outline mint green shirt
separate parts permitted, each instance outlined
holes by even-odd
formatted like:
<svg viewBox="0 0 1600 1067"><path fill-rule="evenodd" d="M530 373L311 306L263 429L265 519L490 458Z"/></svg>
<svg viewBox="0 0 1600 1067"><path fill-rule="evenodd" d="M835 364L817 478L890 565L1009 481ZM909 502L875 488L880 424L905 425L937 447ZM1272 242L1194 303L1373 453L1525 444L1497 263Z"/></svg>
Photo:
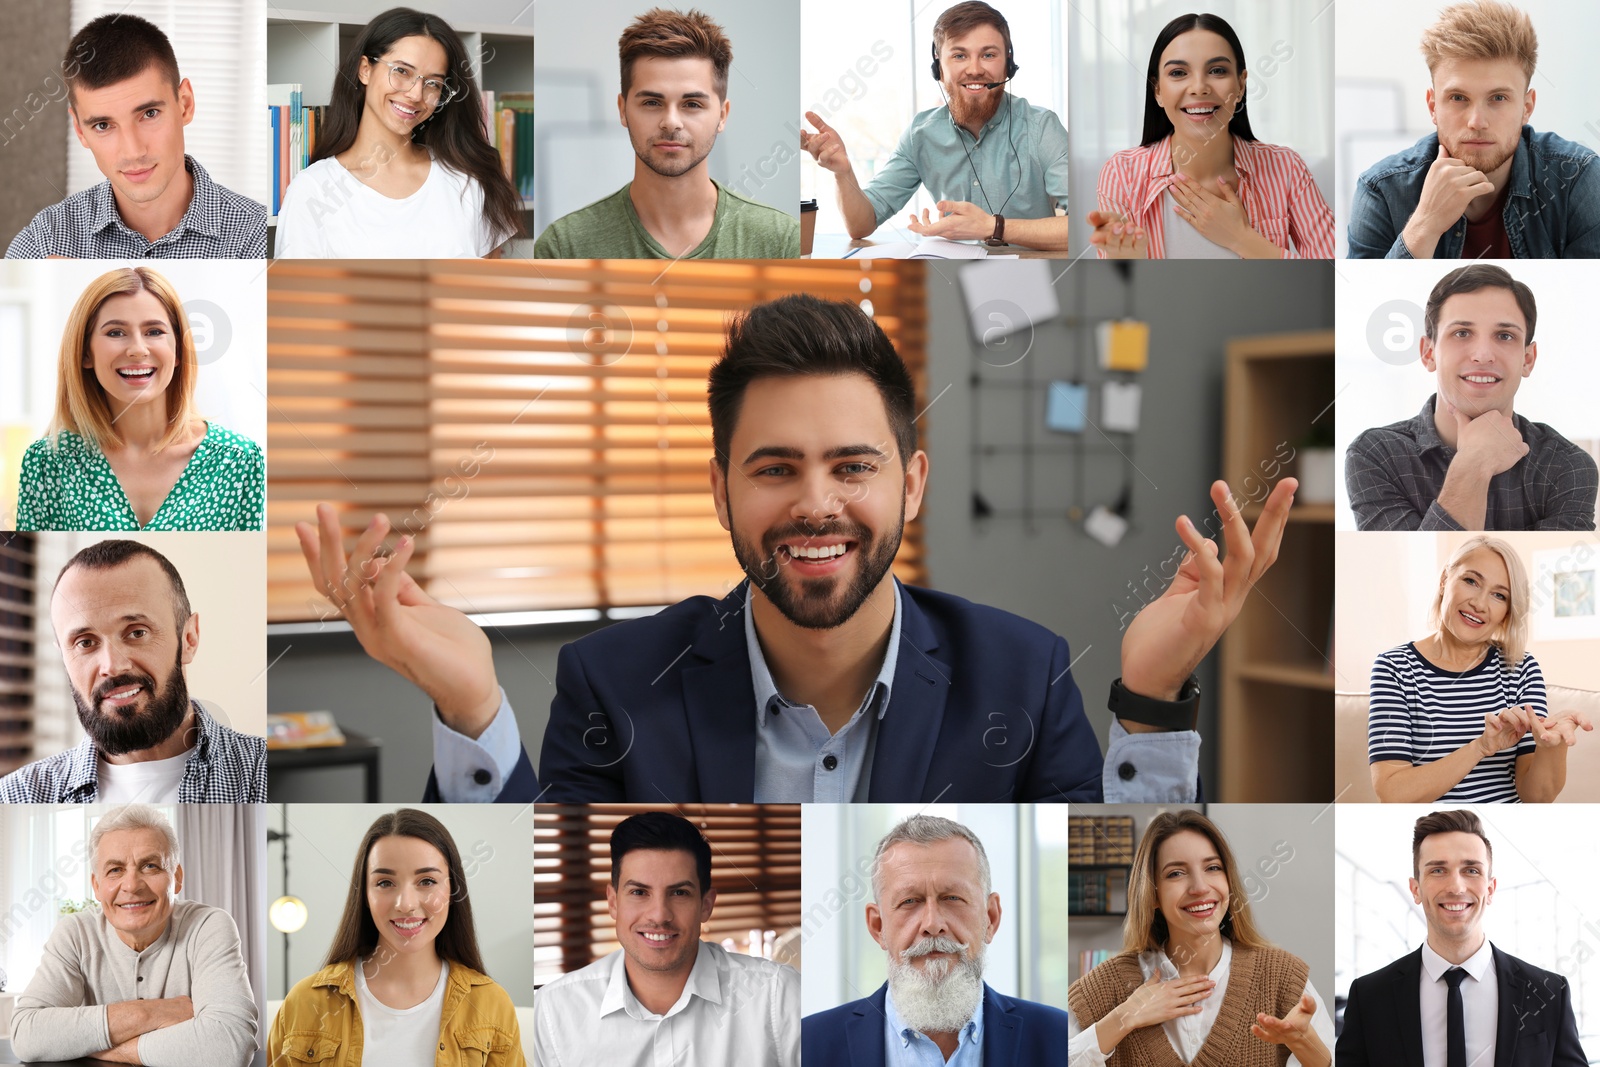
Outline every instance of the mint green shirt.
<svg viewBox="0 0 1600 1067"><path fill-rule="evenodd" d="M535 246L535 258L572 259L608 258L625 259L765 259L798 258L800 254L799 220L781 211L748 199L714 182L719 192L712 227L701 244L682 257L672 257L647 231L633 207L630 196L631 182L612 195L555 220L539 237Z"/></svg>
<svg viewBox="0 0 1600 1067"><path fill-rule="evenodd" d="M231 531L264 529L264 453L257 443L225 429L212 420L181 475L148 525L140 526L132 506L105 455L73 431L60 431L53 448L48 438L32 443L22 459L16 529L23 531Z"/></svg>

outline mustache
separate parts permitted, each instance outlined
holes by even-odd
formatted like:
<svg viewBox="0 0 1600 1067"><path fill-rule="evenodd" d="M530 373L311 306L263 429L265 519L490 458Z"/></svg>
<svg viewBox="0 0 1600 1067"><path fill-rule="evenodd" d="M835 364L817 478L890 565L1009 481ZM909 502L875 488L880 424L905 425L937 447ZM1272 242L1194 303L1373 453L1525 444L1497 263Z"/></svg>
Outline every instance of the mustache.
<svg viewBox="0 0 1600 1067"><path fill-rule="evenodd" d="M920 940L905 950L901 955L907 961L937 952L951 954L957 954L965 959L969 945L947 937L928 937Z"/></svg>
<svg viewBox="0 0 1600 1067"><path fill-rule="evenodd" d="M871 531L864 526L854 523L834 522L819 526L811 526L799 522L769 530L765 536L765 542L775 550L778 545L792 541L801 541L839 536L862 543L871 539Z"/></svg>
<svg viewBox="0 0 1600 1067"><path fill-rule="evenodd" d="M109 679L97 686L91 694L91 698L97 708L109 693L135 685L143 687L148 694L155 695L157 691L157 686L154 678L148 675L136 672L128 672Z"/></svg>

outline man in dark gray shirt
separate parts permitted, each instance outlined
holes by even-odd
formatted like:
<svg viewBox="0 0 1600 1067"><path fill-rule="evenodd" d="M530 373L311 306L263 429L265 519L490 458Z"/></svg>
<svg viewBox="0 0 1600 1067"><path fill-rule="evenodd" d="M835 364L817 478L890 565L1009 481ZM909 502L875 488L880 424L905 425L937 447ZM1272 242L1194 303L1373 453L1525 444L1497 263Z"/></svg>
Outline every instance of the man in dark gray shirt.
<svg viewBox="0 0 1600 1067"><path fill-rule="evenodd" d="M1513 413L1513 400L1521 379L1531 375L1538 352L1533 339L1537 313L1532 291L1499 266L1478 263L1449 272L1434 286L1426 305L1423 337L1419 343L1422 365L1438 375L1437 391L1414 418L1363 432L1347 449L1345 475L1358 530L1593 530L1599 473L1594 458L1548 426Z"/></svg>

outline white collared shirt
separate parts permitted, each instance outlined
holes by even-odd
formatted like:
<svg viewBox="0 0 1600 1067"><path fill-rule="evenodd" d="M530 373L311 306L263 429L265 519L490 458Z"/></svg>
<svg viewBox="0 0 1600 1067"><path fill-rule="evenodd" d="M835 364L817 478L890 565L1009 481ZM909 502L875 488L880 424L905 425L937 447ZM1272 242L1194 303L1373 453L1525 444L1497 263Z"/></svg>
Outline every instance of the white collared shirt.
<svg viewBox="0 0 1600 1067"><path fill-rule="evenodd" d="M627 981L624 953L620 949L541 988L535 1003L534 1060L542 1067L797 1067L800 1063L800 975L789 967L747 955L727 952L718 945L701 942L694 966L676 1003L664 1015L653 1014L638 1001Z"/></svg>
<svg viewBox="0 0 1600 1067"><path fill-rule="evenodd" d="M1478 951L1460 965L1469 973L1460 986L1463 999L1467 1061L1468 1067L1492 1067L1495 1061L1498 1018L1498 985L1491 946L1486 937ZM1453 965L1425 943L1421 950L1420 1004L1423 1056L1423 1067L1447 1067L1448 1015L1448 986L1442 977Z"/></svg>
<svg viewBox="0 0 1600 1067"><path fill-rule="evenodd" d="M1163 1031L1173 1049L1184 1063L1191 1063L1209 1036L1217 1020L1226 995L1231 969L1232 948L1229 939L1222 938L1223 950L1219 961L1208 975L1217 984L1210 995L1202 1001L1202 1011L1195 1015L1180 1016L1162 1024ZM1102 1067L1111 1054L1101 1052L1095 1025L1080 1031L1079 1023L1069 1011L1068 1067ZM1308 977L1304 993L1310 994L1317 1004L1311 1027L1331 1052L1335 1043L1333 1022L1325 1004ZM1140 968L1145 981L1159 973L1163 981L1179 978L1179 971L1164 952L1145 951L1139 955ZM1300 1067L1297 1057L1289 1055L1286 1067Z"/></svg>

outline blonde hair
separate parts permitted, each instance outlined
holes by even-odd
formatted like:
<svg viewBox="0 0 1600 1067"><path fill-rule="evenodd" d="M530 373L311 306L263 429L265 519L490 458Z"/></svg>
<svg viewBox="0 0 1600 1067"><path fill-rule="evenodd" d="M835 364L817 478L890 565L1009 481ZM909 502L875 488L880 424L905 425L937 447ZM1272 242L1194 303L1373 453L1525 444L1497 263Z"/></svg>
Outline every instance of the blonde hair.
<svg viewBox="0 0 1600 1067"><path fill-rule="evenodd" d="M1507 570L1509 591L1506 617L1489 637L1489 642L1500 650L1505 671L1515 670L1525 655L1529 628L1529 582L1526 570L1516 550L1504 540L1479 534L1466 540L1452 553L1441 574L1440 588L1430 609L1428 619L1429 626L1436 631L1442 628L1443 585L1453 569L1457 567L1465 556L1480 548L1489 548L1500 556Z"/></svg>
<svg viewBox="0 0 1600 1067"><path fill-rule="evenodd" d="M1240 881L1236 862L1224 836L1214 823L1201 813L1188 809L1157 814L1146 827L1129 875L1127 916L1124 925L1124 950L1136 952L1162 950L1169 938L1168 923L1159 910L1157 886L1159 880L1158 857L1160 846L1175 835L1188 831L1199 833L1210 841L1222 863L1227 880L1229 894L1228 909L1220 925L1220 932L1238 946L1250 949L1271 947L1271 943L1259 933L1250 916L1248 895Z"/></svg>
<svg viewBox="0 0 1600 1067"><path fill-rule="evenodd" d="M1473 0L1473 2L1454 4L1443 9L1437 22L1425 30L1421 42L1421 51L1431 73L1440 61L1513 59L1519 63L1530 83L1536 66L1538 49L1537 38L1529 16L1524 12L1500 0Z"/></svg>
<svg viewBox="0 0 1600 1067"><path fill-rule="evenodd" d="M53 443L61 430L77 433L97 449L122 444L108 398L98 382L93 365L90 342L101 308L111 297L146 291L156 297L163 305L173 332L175 363L172 379L166 390L167 429L157 445L157 452L182 438L196 415L193 399L198 368L193 338L181 301L169 281L155 271L143 266L110 271L93 280L73 306L64 331L59 356L56 407L47 435Z"/></svg>

